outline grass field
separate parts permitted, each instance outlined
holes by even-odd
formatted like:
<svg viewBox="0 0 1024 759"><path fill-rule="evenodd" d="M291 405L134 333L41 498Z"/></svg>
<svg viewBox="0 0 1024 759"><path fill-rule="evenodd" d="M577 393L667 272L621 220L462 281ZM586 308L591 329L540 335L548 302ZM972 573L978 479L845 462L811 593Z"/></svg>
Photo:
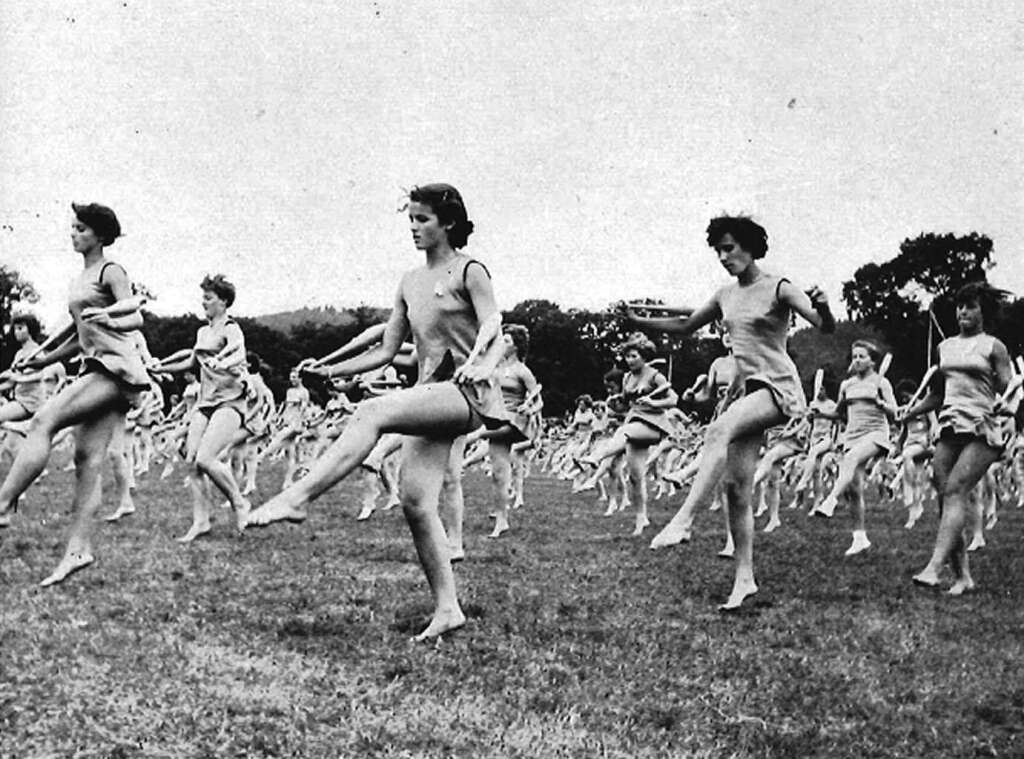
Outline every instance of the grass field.
<svg viewBox="0 0 1024 759"><path fill-rule="evenodd" d="M702 514L691 545L653 554L644 540L630 538L631 517L602 518L594 497L570 495L567 483L536 477L528 483L526 510L514 513L514 530L499 541L487 541L486 482L477 474L467 477L467 561L456 569L468 626L434 644L409 643L431 611L428 591L401 516L394 510L357 524L353 485L343 485L316 504L309 522L236 535L222 517L210 538L185 548L171 540L188 525L189 510L180 482L143 481L134 518L98 529L97 564L53 589L37 587L61 556L71 478L58 473L34 487L0 546L0 752L5 757L352 757L375 756L540 757L913 757L1024 756L1024 558L1020 549L1024 513L1008 508L973 565L979 591L957 600L911 586L910 575L925 563L937 520L932 509L912 533L902 530L903 512L878 506L868 514L872 551L843 560L849 537L843 514L824 524L784 510L785 527L755 543L761 591L747 610L724 617L714 610L731 585L731 565L715 556L722 540L720 515ZM660 527L680 501L655 502L651 519Z"/></svg>

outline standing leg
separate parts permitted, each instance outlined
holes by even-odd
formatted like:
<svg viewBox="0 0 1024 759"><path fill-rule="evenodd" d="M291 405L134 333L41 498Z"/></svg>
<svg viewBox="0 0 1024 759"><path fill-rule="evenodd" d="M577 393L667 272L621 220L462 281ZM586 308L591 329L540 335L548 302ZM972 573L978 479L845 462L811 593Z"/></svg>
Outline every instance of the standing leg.
<svg viewBox="0 0 1024 759"><path fill-rule="evenodd" d="M431 439L419 437L407 437L404 443L401 487L403 512L409 525L418 556L433 594L434 612L430 624L414 639L421 640L435 637L463 625L465 618L458 602L447 537L438 512L438 500L450 454L451 439Z"/></svg>
<svg viewBox="0 0 1024 759"><path fill-rule="evenodd" d="M719 607L721 611L730 611L739 608L747 597L756 593L758 589L754 578L753 553L754 520L751 506L752 482L761 446L761 434L752 434L738 439L731 443L728 448L724 485L731 532L735 542L735 574L733 587L726 602Z"/></svg>
<svg viewBox="0 0 1024 759"><path fill-rule="evenodd" d="M119 410L99 411L93 418L80 424L77 433L75 460L76 468L76 482L73 500L73 520L64 556L53 573L43 580L41 585L45 587L62 581L72 573L89 565L94 561L91 539L95 513L101 498L102 465L106 457L108 446L118 426L124 424L124 413Z"/></svg>

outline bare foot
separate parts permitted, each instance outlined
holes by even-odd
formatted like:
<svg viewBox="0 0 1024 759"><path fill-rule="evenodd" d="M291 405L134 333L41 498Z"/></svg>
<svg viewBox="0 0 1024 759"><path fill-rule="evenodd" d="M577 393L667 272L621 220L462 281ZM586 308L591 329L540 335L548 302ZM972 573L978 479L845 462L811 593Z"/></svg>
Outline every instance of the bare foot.
<svg viewBox="0 0 1024 759"><path fill-rule="evenodd" d="M452 546L450 549L450 563L454 564L464 561L466 555L463 546Z"/></svg>
<svg viewBox="0 0 1024 759"><path fill-rule="evenodd" d="M115 522L121 519L121 518L135 513L135 509L133 505L119 507L115 512L105 517L104 516L104 521L111 522Z"/></svg>
<svg viewBox="0 0 1024 759"><path fill-rule="evenodd" d="M610 497L607 507L602 516L607 517L613 515L618 509L618 505L616 499Z"/></svg>
<svg viewBox="0 0 1024 759"><path fill-rule="evenodd" d="M718 607L718 611L725 612L734 611L741 607L745 599L757 593L758 589L753 579L741 581L737 580L727 601Z"/></svg>
<svg viewBox="0 0 1024 759"><path fill-rule="evenodd" d="M965 575L954 582L947 592L951 596L959 596L975 589L975 584L970 575Z"/></svg>
<svg viewBox="0 0 1024 759"><path fill-rule="evenodd" d="M992 511L987 518L985 525L985 530L992 530L996 525L998 521L998 515L996 511Z"/></svg>
<svg viewBox="0 0 1024 759"><path fill-rule="evenodd" d="M641 536L645 528L651 524L646 514L638 514L635 521L635 526L631 536L636 537Z"/></svg>
<svg viewBox="0 0 1024 759"><path fill-rule="evenodd" d="M907 521L904 526L905 529L912 529L923 514L924 509L922 505L918 504L910 507L908 511L908 516Z"/></svg>
<svg viewBox="0 0 1024 759"><path fill-rule="evenodd" d="M360 512L356 517L357 521L365 521L369 519L372 515L375 509L375 505L371 503L363 506Z"/></svg>
<svg viewBox="0 0 1024 759"><path fill-rule="evenodd" d="M178 543L189 543L201 536L208 534L211 530L211 525L209 521L192 524L186 534L176 539Z"/></svg>
<svg viewBox="0 0 1024 759"><path fill-rule="evenodd" d="M18 506L18 498L14 498L5 509L0 510L0 529L6 528L10 527L12 520L12 514L17 512Z"/></svg>
<svg viewBox="0 0 1024 759"><path fill-rule="evenodd" d="M689 542L691 538L691 529L675 522L670 521L652 540L650 546L652 550L656 550L677 545L684 542Z"/></svg>
<svg viewBox="0 0 1024 759"><path fill-rule="evenodd" d="M728 545L718 552L717 555L722 558L730 559L734 558L735 550L734 546Z"/></svg>
<svg viewBox="0 0 1024 759"><path fill-rule="evenodd" d="M975 552L987 546L987 543L983 535L979 533L974 535L972 540L966 549L969 552Z"/></svg>
<svg viewBox="0 0 1024 759"><path fill-rule="evenodd" d="M940 579L937 573L926 568L925 570L912 577L912 582L919 586L929 588L937 588L940 584Z"/></svg>
<svg viewBox="0 0 1024 759"><path fill-rule="evenodd" d="M400 505L400 500L396 497L391 497L387 502L382 508L382 510L387 511L392 509Z"/></svg>
<svg viewBox="0 0 1024 759"><path fill-rule="evenodd" d="M40 586L47 587L61 582L74 573L88 566L94 562L94 558L91 554L85 553L75 553L74 552L66 555L61 561L58 566L48 577L41 581Z"/></svg>
<svg viewBox="0 0 1024 759"><path fill-rule="evenodd" d="M782 523L778 517L774 517L776 518L771 518L764 528L764 533L771 533L781 526Z"/></svg>
<svg viewBox="0 0 1024 759"><path fill-rule="evenodd" d="M434 616L428 626L419 634L411 639L415 642L423 642L437 637L445 633L462 627L465 623L466 619L460 608L456 606L453 610L435 612Z"/></svg>
<svg viewBox="0 0 1024 759"><path fill-rule="evenodd" d="M280 521L287 521L297 523L303 522L307 517L306 511L293 507L282 501L273 498L265 504L250 513L245 526L250 527L254 526L261 527Z"/></svg>
<svg viewBox="0 0 1024 759"><path fill-rule="evenodd" d="M766 503L761 502L758 507L754 515L755 519L756 518L761 516L768 511L768 507Z"/></svg>

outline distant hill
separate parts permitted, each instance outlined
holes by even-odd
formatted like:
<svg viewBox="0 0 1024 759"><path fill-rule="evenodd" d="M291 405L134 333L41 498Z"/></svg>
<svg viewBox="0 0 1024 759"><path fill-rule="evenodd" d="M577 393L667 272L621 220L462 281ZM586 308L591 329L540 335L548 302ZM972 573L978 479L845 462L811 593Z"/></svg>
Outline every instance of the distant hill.
<svg viewBox="0 0 1024 759"><path fill-rule="evenodd" d="M339 327L348 326L360 320L371 323L385 319L389 311L388 309L366 306L361 306L351 309L337 309L331 306L312 308L305 308L253 317L256 322L287 334L295 327L305 324Z"/></svg>

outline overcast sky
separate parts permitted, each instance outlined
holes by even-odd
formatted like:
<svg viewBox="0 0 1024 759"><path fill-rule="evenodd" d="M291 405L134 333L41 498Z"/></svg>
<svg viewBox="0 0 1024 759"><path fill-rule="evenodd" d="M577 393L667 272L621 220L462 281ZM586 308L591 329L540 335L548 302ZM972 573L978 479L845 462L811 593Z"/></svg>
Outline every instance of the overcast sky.
<svg viewBox="0 0 1024 759"><path fill-rule="evenodd" d="M995 242L994 282L1024 295L1022 141L1024 25L1014 3L1000 2L577 2L212 2L5 1L0 9L0 262L15 266L40 289L47 322L62 319L67 283L81 265L69 242L70 201L98 201L116 209L126 234L108 253L159 296L153 310L167 315L197 310L202 275L222 271L239 286L236 313L256 314L312 305L390 304L401 271L420 263L399 208L404 188L442 180L460 187L477 229L466 251L488 263L503 308L530 297L595 309L621 297L654 296L679 304L700 303L727 279L703 240L707 219L721 211L750 213L769 230L768 268L804 286L819 282L834 298L858 265L895 256L901 241L925 231L988 234Z"/></svg>

